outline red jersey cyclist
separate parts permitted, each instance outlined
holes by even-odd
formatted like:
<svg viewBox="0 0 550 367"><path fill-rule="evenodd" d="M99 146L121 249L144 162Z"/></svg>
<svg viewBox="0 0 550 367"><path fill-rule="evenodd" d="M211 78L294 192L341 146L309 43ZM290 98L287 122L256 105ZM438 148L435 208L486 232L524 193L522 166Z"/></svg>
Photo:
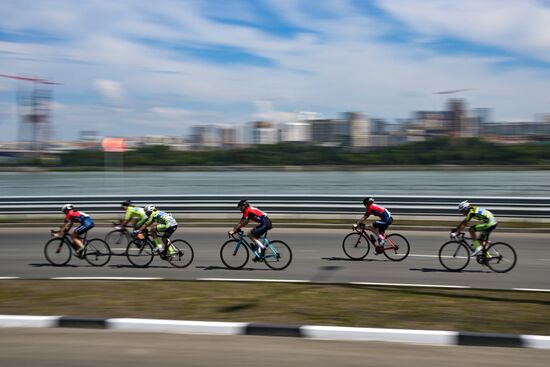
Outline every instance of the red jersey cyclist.
<svg viewBox="0 0 550 367"><path fill-rule="evenodd" d="M257 255L262 256L265 254L265 245L258 239L272 228L272 224L267 214L249 204L248 200L240 200L237 206L243 214L240 222L227 234L232 235L247 224L251 220L259 224L249 232L248 236L253 243L257 246Z"/></svg>
<svg viewBox="0 0 550 367"><path fill-rule="evenodd" d="M95 226L94 222L90 216L84 212L76 210L76 208L71 204L65 204L62 208L62 210L66 215L64 223L58 232L54 232L53 235L58 238L59 233L69 230L73 223L78 223L80 224L71 234L75 248L76 253L74 254L78 257L81 257L84 247L80 236Z"/></svg>
<svg viewBox="0 0 550 367"><path fill-rule="evenodd" d="M380 218L380 220L373 222L371 227L367 227L377 236L379 244L376 247L376 252L382 252L385 241L385 236L384 234L387 228L392 224L393 220L390 212L385 208L379 205L375 204L373 198L369 197L364 199L363 203L366 208L365 214L353 226L355 228L361 224L365 222L370 215L374 215Z"/></svg>

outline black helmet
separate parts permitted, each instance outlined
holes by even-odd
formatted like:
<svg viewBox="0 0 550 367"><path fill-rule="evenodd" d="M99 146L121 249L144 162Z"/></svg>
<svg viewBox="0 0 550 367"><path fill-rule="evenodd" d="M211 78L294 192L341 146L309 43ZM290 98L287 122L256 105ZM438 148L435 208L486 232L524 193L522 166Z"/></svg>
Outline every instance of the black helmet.
<svg viewBox="0 0 550 367"><path fill-rule="evenodd" d="M371 197L366 197L368 198L364 198L363 203L366 206L374 203L374 199Z"/></svg>
<svg viewBox="0 0 550 367"><path fill-rule="evenodd" d="M121 203L121 207L129 206L132 205L132 201L130 200L125 200L125 201Z"/></svg>
<svg viewBox="0 0 550 367"><path fill-rule="evenodd" d="M242 199L244 200L240 200L237 206L240 210L241 207L249 205L249 204L248 200Z"/></svg>

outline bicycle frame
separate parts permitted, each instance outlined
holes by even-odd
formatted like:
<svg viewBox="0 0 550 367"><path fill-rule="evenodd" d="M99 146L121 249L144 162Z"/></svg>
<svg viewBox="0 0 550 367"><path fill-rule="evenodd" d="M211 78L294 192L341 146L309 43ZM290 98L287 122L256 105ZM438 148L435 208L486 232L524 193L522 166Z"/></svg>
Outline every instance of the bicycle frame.
<svg viewBox="0 0 550 367"><path fill-rule="evenodd" d="M245 236L244 231L237 231L238 237L237 239L234 234L231 236L235 239L239 241L238 242L233 253L234 257L238 251L238 250L243 243L253 252L256 258L262 259L268 257L274 256L279 257L280 255L276 248L272 246L267 237L267 231L261 238L262 243L271 250L274 255L262 256L258 256L254 248L250 242L246 240Z"/></svg>
<svg viewBox="0 0 550 367"><path fill-rule="evenodd" d="M369 235L369 231L374 237L374 233L371 226L360 225L360 226L355 227L355 231L359 233L372 245L376 247L376 238L373 240ZM386 242L383 249L384 251L398 248L398 247L384 232L384 238Z"/></svg>

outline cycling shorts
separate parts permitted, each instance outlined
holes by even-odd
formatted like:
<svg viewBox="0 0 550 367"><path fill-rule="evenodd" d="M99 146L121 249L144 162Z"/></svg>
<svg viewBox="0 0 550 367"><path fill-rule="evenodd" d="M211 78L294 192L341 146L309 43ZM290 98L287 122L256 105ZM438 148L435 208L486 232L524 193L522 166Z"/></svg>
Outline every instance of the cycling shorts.
<svg viewBox="0 0 550 367"><path fill-rule="evenodd" d="M260 219L259 225L252 229L251 232L255 237L258 237L264 235L268 230L272 229L272 224L270 220L267 216L261 216Z"/></svg>
<svg viewBox="0 0 550 367"><path fill-rule="evenodd" d="M382 220L373 222L373 227L378 229L380 233L384 233L388 227L392 224L393 220L392 217L388 217L386 220Z"/></svg>
<svg viewBox="0 0 550 367"><path fill-rule="evenodd" d="M477 232L481 232L481 236L482 236L484 240L488 240L490 234L497 226L497 224L491 223L481 223L473 226L474 230Z"/></svg>
<svg viewBox="0 0 550 367"><path fill-rule="evenodd" d="M167 239L176 231L177 227L177 225L173 226L161 224L158 224L156 228L157 231L159 232L163 232L163 236L162 237Z"/></svg>
<svg viewBox="0 0 550 367"><path fill-rule="evenodd" d="M88 218L89 219L86 219L76 228L74 232L79 236L86 232L95 226L95 224L92 219Z"/></svg>

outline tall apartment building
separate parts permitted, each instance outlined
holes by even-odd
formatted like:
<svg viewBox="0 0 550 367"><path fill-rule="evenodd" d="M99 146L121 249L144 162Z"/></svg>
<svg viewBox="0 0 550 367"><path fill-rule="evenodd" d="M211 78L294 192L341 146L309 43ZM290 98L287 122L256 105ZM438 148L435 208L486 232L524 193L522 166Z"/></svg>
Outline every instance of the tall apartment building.
<svg viewBox="0 0 550 367"><path fill-rule="evenodd" d="M276 144L278 141L278 132L273 123L265 121L256 121L251 123L252 137L252 144Z"/></svg>

